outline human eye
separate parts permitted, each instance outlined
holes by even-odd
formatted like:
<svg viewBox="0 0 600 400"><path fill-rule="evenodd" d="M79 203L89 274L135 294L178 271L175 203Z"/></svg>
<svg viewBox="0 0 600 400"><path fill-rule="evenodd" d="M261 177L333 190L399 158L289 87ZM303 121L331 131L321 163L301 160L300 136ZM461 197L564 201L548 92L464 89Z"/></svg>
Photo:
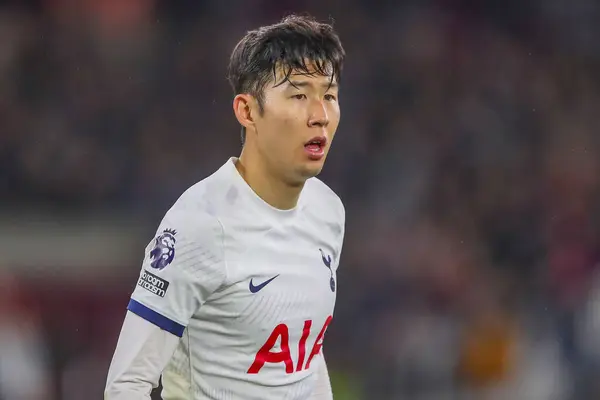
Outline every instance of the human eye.
<svg viewBox="0 0 600 400"><path fill-rule="evenodd" d="M303 100L307 98L305 94L299 93L297 94L295 94L290 97L297 100Z"/></svg>

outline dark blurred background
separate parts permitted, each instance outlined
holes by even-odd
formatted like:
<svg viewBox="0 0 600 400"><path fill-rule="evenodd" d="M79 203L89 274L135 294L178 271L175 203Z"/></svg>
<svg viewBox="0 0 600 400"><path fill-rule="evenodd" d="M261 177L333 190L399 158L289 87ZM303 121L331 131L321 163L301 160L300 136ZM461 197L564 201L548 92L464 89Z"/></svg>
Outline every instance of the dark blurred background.
<svg viewBox="0 0 600 400"><path fill-rule="evenodd" d="M348 54L341 95L343 119L322 178L343 198L347 211L347 229L335 318L326 345L336 400L372 399L585 400L600 397L600 321L599 226L600 2L593 0L422 0L418 1L316 0L169 0L0 0L0 400L101 399L107 371L145 247L165 211L188 186L203 178L240 151L239 129L231 111L232 94L225 78L229 52L245 31L278 20L289 12L309 12L321 19L333 18Z"/></svg>

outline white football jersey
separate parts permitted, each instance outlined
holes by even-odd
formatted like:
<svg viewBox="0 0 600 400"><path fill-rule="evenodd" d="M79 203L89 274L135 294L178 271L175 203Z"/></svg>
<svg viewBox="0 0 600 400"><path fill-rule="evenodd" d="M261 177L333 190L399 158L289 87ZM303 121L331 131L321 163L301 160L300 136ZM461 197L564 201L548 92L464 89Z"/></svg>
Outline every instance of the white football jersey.
<svg viewBox="0 0 600 400"><path fill-rule="evenodd" d="M342 249L345 215L342 203L332 190L315 177L307 181L295 209L281 210L272 207L255 194L239 174L233 157L214 174L188 189L166 214L153 240L148 245L139 280L127 309L182 339L162 377L164 400L237 399L276 400L309 398L314 388L324 334L332 319L337 289L336 274Z"/></svg>

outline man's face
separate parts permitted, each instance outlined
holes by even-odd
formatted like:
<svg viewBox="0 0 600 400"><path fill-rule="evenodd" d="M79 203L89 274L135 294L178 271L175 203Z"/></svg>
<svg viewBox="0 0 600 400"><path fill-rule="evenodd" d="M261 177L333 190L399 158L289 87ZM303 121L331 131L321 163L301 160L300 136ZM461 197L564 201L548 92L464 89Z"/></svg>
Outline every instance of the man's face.
<svg viewBox="0 0 600 400"><path fill-rule="evenodd" d="M297 73L292 72L288 80L278 86L271 82L264 88L264 112L255 119L256 137L256 147L270 168L274 168L274 172L284 178L291 184L301 184L307 179L318 175L322 169L340 120L340 111L337 82L331 80L331 76ZM284 76L282 71L275 82L281 82Z"/></svg>

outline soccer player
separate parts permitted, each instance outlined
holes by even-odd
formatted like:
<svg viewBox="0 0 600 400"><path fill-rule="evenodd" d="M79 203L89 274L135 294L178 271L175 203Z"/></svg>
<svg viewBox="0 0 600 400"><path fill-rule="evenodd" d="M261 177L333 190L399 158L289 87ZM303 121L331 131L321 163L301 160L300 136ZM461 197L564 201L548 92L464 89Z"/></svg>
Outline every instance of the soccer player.
<svg viewBox="0 0 600 400"><path fill-rule="evenodd" d="M239 158L231 158L212 175L189 188L167 212L146 252L137 286L133 292L109 372L105 394L107 400L147 400L162 374L163 400L235 399L278 400L333 399L322 348L325 332L332 319L337 288L336 273L339 263L344 233L345 210L338 196L316 177L321 171L339 123L338 87L345 53L338 37L331 26L303 16L289 16L278 23L248 32L232 51L229 68L229 79L234 90L233 111L242 128L243 147Z"/></svg>

